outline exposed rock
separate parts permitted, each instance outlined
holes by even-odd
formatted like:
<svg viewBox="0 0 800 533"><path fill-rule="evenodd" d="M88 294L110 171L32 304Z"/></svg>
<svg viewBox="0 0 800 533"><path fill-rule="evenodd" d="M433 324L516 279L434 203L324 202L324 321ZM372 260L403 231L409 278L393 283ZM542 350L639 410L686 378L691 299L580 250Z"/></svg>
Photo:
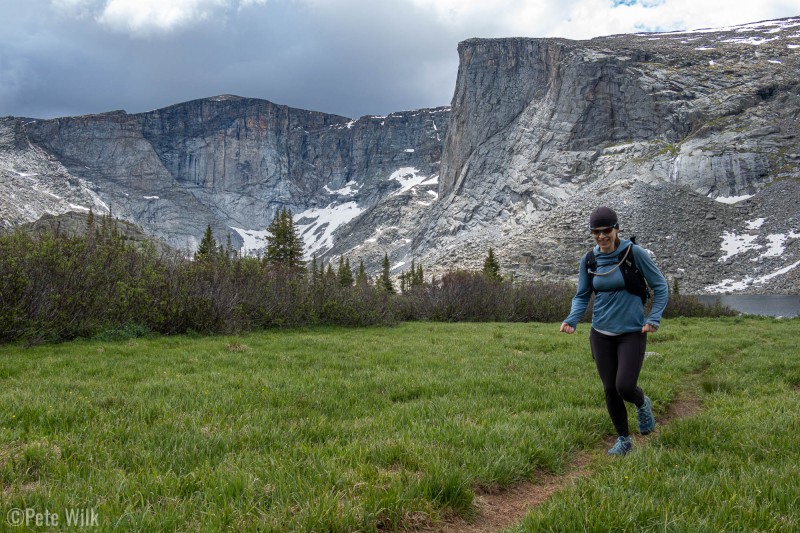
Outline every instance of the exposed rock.
<svg viewBox="0 0 800 533"><path fill-rule="evenodd" d="M800 131L800 19L794 18L718 30L611 36L584 41L557 39L471 39L459 44L460 68L451 108L426 109L356 120L232 96L209 98L137 115L120 112L42 121L14 118L0 119L0 224L13 225L50 213L92 207L97 214L108 209L178 247L195 247L208 223L221 241L232 231L234 243L255 251L263 244L263 232L277 207L291 207L310 253L320 253L327 260L363 258L369 271L378 272L383 254L388 252L396 274L417 258L431 275L455 267L480 268L489 246L493 247L504 272L520 279L575 280L579 256L593 243L585 227L590 210L602 203L618 210L625 233L652 251L668 277L680 278L682 291L798 292L800 288Z"/></svg>
<svg viewBox="0 0 800 533"><path fill-rule="evenodd" d="M89 226L88 213L69 211L59 215L46 214L35 221L26 223L9 228L0 228L0 233L9 232L19 229L35 235L45 233L55 233L67 236L85 236ZM139 227L129 222L114 218L109 218L106 222L100 217L95 217L95 226L97 230L105 223L109 224L109 231L113 230L126 242L140 248L146 245L152 246L155 252L159 254L171 255L177 253L175 250L159 239L147 234Z"/></svg>

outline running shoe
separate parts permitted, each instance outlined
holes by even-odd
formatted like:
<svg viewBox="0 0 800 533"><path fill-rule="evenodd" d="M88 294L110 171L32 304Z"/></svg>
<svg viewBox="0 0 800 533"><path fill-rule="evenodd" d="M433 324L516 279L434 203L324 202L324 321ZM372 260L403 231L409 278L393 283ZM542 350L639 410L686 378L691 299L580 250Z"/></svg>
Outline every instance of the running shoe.
<svg viewBox="0 0 800 533"><path fill-rule="evenodd" d="M632 450L632 446L633 442L630 436L625 437L619 436L615 444L612 448L608 450L608 455L615 455L622 456L626 454Z"/></svg>
<svg viewBox="0 0 800 533"><path fill-rule="evenodd" d="M639 431L641 435L646 435L654 431L656 423L652 411L652 403L649 397L645 396L644 403L641 407L637 408Z"/></svg>

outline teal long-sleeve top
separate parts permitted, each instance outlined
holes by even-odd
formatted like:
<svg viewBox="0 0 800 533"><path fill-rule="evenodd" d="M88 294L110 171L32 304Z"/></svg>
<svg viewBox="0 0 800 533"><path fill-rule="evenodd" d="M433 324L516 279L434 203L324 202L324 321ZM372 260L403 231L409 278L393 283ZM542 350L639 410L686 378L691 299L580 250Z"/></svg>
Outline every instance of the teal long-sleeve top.
<svg viewBox="0 0 800 533"><path fill-rule="evenodd" d="M608 254L600 252L599 246L595 246L594 251L597 262L596 272L601 273L614 269L630 246L637 267L644 276L653 293L653 304L648 316L644 318L644 306L640 297L625 290L624 280L620 268L608 276L589 276L586 267L586 254L581 258L577 291L572 301L571 312L564 322L575 328L585 312L592 294L592 281L597 291L593 306L592 327L597 330L619 334L633 332L640 332L645 322L659 328L661 318L668 301L668 283L646 250L633 244L628 240L622 239L616 250Z"/></svg>

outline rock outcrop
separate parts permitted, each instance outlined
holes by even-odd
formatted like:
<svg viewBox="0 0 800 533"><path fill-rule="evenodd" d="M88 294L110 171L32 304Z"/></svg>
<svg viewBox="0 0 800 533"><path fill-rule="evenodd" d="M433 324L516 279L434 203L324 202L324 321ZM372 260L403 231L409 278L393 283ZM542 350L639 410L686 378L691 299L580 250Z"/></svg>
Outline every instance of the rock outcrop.
<svg viewBox="0 0 800 533"><path fill-rule="evenodd" d="M748 217L771 210L776 194L767 190L776 185L794 201L768 218L775 226L760 245L763 252L770 238L791 243L769 267L789 266L800 257L793 235L800 232L797 215L800 141L800 19L784 19L719 30L614 36L582 41L555 39L471 39L458 46L461 61L442 164L438 201L424 228L413 237L416 249L433 251L427 261L449 266L481 257L492 243L510 270L523 277L557 277L575 273L576 258L590 243L585 228L589 208L603 202L618 208L629 231L644 235L671 275L685 277L684 288L697 291L726 279L754 278L753 261L735 266L722 264L724 232L747 226ZM751 196L746 204L726 205L713 200ZM455 249L452 262L432 250ZM778 289L771 278L758 285ZM671 239L686 246L682 250L667 243Z"/></svg>
<svg viewBox="0 0 800 533"><path fill-rule="evenodd" d="M364 117L359 120L280 106L267 101L229 96L221 96L177 105L147 113L131 115L121 111L95 115L36 121L19 121L13 126L25 136L20 142L44 151L49 158L60 162L68 174L92 184L91 188L117 216L137 222L147 231L180 248L194 248L208 223L222 240L230 232L236 245L244 246L247 234L265 230L278 207L288 206L296 214L305 214L306 229L320 230L322 225L331 226L337 220L326 220L314 225L321 213L350 219L402 185L389 177L400 168L412 168L421 175L437 174L448 115L447 108L391 114L385 117ZM309 248L325 248L310 239Z"/></svg>

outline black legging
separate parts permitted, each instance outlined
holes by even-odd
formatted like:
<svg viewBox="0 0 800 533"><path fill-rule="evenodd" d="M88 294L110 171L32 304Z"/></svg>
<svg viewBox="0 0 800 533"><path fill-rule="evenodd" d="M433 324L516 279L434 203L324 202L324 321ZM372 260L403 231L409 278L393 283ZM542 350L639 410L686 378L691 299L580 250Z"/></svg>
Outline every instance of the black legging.
<svg viewBox="0 0 800 533"><path fill-rule="evenodd" d="M643 363L646 344L646 333L635 332L612 336L606 335L592 329L590 333L590 341L592 352L604 389L607 407L610 417L619 436L629 436L627 412L624 401L632 403L640 408L644 402L644 392L636 385Z"/></svg>

